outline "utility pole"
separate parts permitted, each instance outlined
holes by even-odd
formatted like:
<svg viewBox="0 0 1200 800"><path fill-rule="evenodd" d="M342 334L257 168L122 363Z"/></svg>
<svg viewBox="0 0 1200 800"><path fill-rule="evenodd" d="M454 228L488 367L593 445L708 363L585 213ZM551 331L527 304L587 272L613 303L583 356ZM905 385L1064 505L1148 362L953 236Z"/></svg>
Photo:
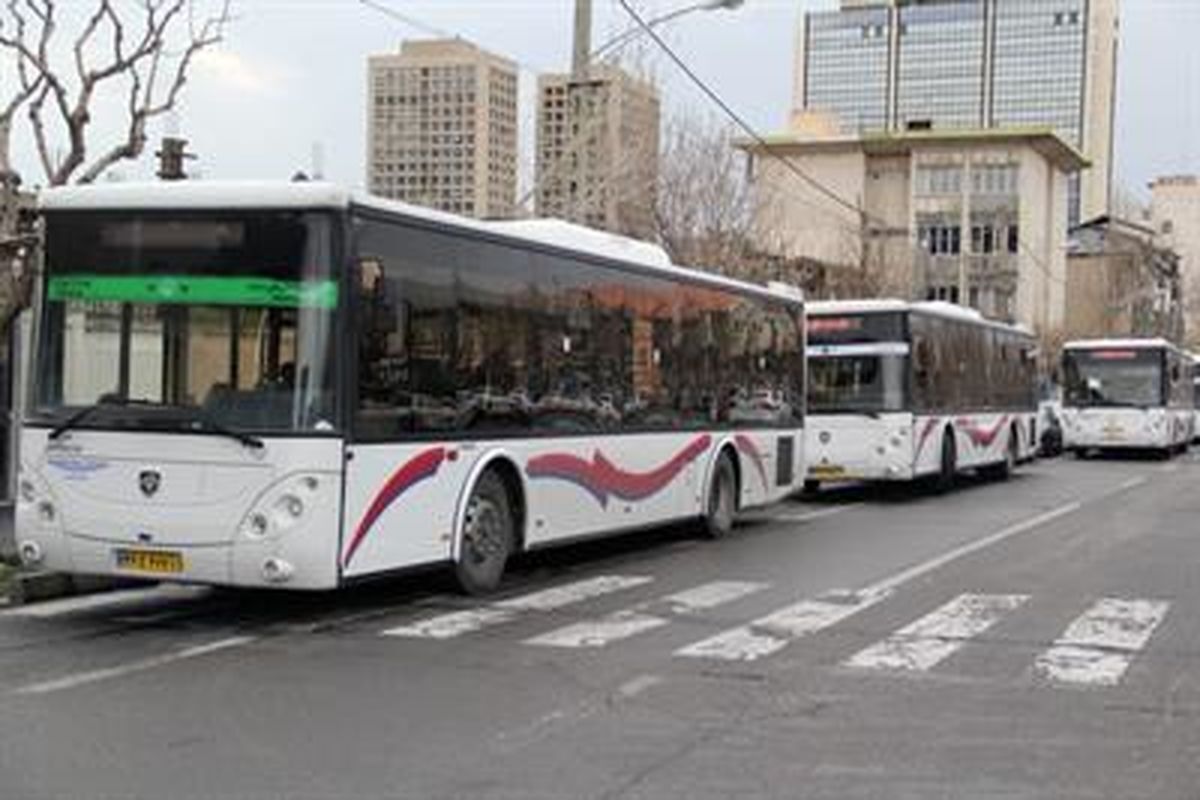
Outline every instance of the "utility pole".
<svg viewBox="0 0 1200 800"><path fill-rule="evenodd" d="M592 0L575 0L574 32L573 43L572 77L576 81L586 80L591 56L591 42Z"/></svg>

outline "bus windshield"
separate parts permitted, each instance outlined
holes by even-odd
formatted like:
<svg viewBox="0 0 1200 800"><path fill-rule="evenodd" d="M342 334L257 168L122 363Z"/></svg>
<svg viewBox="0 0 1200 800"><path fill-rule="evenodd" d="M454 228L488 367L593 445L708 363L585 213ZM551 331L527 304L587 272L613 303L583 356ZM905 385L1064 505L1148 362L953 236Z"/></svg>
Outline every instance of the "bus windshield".
<svg viewBox="0 0 1200 800"><path fill-rule="evenodd" d="M823 355L810 357L808 406L811 413L855 412L870 413L900 411L904 408L904 379L907 367L907 356L898 355L865 354L861 355Z"/></svg>
<svg viewBox="0 0 1200 800"><path fill-rule="evenodd" d="M38 330L30 419L54 425L86 415L86 428L203 430L202 421L214 430L277 432L334 430L338 420L333 366L334 323L339 291L332 267L332 215L297 211L206 212L103 212L55 212L47 215L44 299Z"/></svg>
<svg viewBox="0 0 1200 800"><path fill-rule="evenodd" d="M1118 406L1151 407L1164 405L1163 353L1159 350L1130 348L1105 350L1068 350L1064 355L1065 405L1080 407L1095 406Z"/></svg>

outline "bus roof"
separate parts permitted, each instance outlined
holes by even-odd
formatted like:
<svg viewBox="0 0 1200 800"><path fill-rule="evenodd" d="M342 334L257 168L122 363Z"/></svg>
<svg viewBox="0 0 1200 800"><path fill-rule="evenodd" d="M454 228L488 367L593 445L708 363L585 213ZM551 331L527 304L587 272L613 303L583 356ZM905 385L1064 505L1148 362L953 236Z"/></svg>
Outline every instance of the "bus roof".
<svg viewBox="0 0 1200 800"><path fill-rule="evenodd" d="M1068 341L1063 345L1063 349L1110 349L1114 348L1135 349L1141 348L1150 349L1154 348L1179 349L1175 344L1161 337L1147 337L1145 338L1128 338L1088 339Z"/></svg>
<svg viewBox="0 0 1200 800"><path fill-rule="evenodd" d="M526 243L531 243L635 266L693 282L793 303L803 300L796 292L739 281L716 274L673 264L665 251L658 245L550 218L494 221L480 220L425 207L348 191L332 183L317 181L197 181L151 182L55 187L39 192L38 207L42 211L113 210L323 209L340 210L358 208Z"/></svg>
<svg viewBox="0 0 1200 800"><path fill-rule="evenodd" d="M810 301L805 308L808 316L898 312L909 312L960 320L1016 332L1032 336L1032 332L1023 325L1014 325L986 317L976 310L968 307L941 301L912 302L891 298L823 301Z"/></svg>

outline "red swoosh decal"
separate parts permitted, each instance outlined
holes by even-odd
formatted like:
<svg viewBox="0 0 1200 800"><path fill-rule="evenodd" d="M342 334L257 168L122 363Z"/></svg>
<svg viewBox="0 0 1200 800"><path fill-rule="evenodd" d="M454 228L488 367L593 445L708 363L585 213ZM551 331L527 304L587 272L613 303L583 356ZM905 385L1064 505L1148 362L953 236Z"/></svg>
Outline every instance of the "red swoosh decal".
<svg viewBox="0 0 1200 800"><path fill-rule="evenodd" d="M696 438L667 462L655 469L645 472L630 472L617 467L599 450L595 450L590 461L571 454L553 453L530 458L526 466L526 474L532 478L550 478L568 481L576 484L593 495L602 506L606 506L610 495L633 501L644 499L662 490L690 463L710 447L712 439L708 434Z"/></svg>
<svg viewBox="0 0 1200 800"><path fill-rule="evenodd" d="M735 443L739 451L740 451L750 459L755 466L765 490L769 487L765 468L763 455L753 440L749 437L743 434L739 434L735 436Z"/></svg>
<svg viewBox="0 0 1200 800"><path fill-rule="evenodd" d="M930 435L938 423L938 418L930 418L926 423L920 434L916 451L914 458L914 462L918 462L922 451Z"/></svg>
<svg viewBox="0 0 1200 800"><path fill-rule="evenodd" d="M435 475L445 459L446 449L439 446L421 452L399 467L377 493L358 524L343 558L343 568L348 566L355 553L376 521L393 502L412 486Z"/></svg>
<svg viewBox="0 0 1200 800"><path fill-rule="evenodd" d="M959 419L959 427L963 430L976 446L981 447L989 447L994 441L1009 419L1007 415L1001 418L991 430L977 426L966 425Z"/></svg>

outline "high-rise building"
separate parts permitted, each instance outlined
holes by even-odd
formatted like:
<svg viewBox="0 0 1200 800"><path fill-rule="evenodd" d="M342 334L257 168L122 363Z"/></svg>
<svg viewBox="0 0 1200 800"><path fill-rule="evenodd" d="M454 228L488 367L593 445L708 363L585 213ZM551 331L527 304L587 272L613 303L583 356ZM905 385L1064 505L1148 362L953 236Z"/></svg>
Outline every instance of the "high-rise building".
<svg viewBox="0 0 1200 800"><path fill-rule="evenodd" d="M514 213L517 164L517 68L513 62L487 52L463 40L404 41L399 53L370 56L368 66L367 186L372 194L481 218L508 218Z"/></svg>
<svg viewBox="0 0 1200 800"><path fill-rule="evenodd" d="M1183 290L1185 335L1188 345L1194 348L1200 347L1200 176L1192 175L1162 176L1151 183L1151 223L1161 246L1174 250L1178 255Z"/></svg>
<svg viewBox="0 0 1200 800"><path fill-rule="evenodd" d="M539 216L551 216L639 238L651 237L658 167L660 103L656 88L613 65L591 65L580 80L568 74L541 75L538 82L538 113L536 155L536 211Z"/></svg>
<svg viewBox="0 0 1200 800"><path fill-rule="evenodd" d="M1072 224L1108 213L1111 187L1117 44L1117 0L843 0L840 9L807 13L802 17L795 71L794 110L833 112L845 133L933 128L1050 127L1087 157L1092 166L1071 181L1068 194L1068 217Z"/></svg>

